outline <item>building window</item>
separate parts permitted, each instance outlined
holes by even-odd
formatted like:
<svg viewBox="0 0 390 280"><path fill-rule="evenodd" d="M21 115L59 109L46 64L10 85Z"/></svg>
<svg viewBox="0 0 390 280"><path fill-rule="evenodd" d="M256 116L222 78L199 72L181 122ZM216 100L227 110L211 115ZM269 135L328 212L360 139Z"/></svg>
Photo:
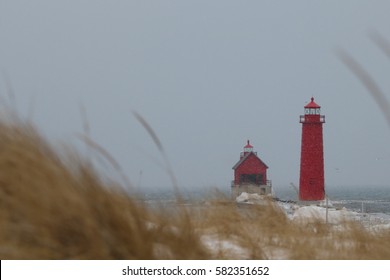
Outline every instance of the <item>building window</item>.
<svg viewBox="0 0 390 280"><path fill-rule="evenodd" d="M249 183L256 184L256 174L241 174L240 179L240 183Z"/></svg>
<svg viewBox="0 0 390 280"><path fill-rule="evenodd" d="M240 183L255 184L259 184L257 185L264 184L264 178L263 174L241 174L240 177Z"/></svg>

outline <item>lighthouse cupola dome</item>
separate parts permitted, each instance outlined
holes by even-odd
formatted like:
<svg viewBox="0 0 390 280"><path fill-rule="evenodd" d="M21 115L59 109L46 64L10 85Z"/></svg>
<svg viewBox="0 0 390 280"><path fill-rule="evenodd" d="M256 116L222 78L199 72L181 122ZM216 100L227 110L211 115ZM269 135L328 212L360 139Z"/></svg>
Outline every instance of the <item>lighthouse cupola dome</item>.
<svg viewBox="0 0 390 280"><path fill-rule="evenodd" d="M253 151L253 146L251 145L249 140L247 140L247 143L244 147L244 153L254 152Z"/></svg>
<svg viewBox="0 0 390 280"><path fill-rule="evenodd" d="M320 113L320 108L321 108L318 104L314 102L314 97L312 97L310 102L305 106L304 107L306 116L307 115L319 115Z"/></svg>

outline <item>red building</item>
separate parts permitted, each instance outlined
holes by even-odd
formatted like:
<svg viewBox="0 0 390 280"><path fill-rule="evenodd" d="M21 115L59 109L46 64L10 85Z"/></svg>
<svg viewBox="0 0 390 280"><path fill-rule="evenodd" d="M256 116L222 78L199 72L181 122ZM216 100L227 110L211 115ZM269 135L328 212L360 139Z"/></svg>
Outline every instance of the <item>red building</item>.
<svg viewBox="0 0 390 280"><path fill-rule="evenodd" d="M300 123L302 123L301 159L300 168L299 199L305 201L323 200L325 198L324 179L324 168L323 145L323 135L322 124L325 123L325 116L320 115L320 106L314 102L314 98L311 98L311 102L305 106L305 115L300 115Z"/></svg>
<svg viewBox="0 0 390 280"><path fill-rule="evenodd" d="M244 191L246 192L253 193L267 194L271 192L271 186L270 181L267 180L267 172L268 166L258 157L256 152L253 151L253 147L248 140L246 145L240 155L240 160L233 166L234 174L234 180L232 183L232 187L237 189L233 192L237 195Z"/></svg>

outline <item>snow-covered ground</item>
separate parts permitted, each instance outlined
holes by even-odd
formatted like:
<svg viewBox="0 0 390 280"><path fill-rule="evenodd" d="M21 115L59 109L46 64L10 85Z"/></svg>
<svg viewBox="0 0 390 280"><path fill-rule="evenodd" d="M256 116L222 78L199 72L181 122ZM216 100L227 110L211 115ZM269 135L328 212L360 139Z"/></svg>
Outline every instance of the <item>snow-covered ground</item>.
<svg viewBox="0 0 390 280"><path fill-rule="evenodd" d="M382 229L390 229L390 215L382 213L360 213L343 208L340 209L333 207L331 200L327 202L321 201L315 205L301 205L291 202L284 202L278 201L277 204L280 208L284 210L289 219L302 223L309 223L315 221L321 221L329 223L329 224L338 225L346 221L357 221L362 223L362 225L369 229L377 230ZM249 194L244 192L236 198L236 203L251 204L265 204L268 198L257 194Z"/></svg>
<svg viewBox="0 0 390 280"><path fill-rule="evenodd" d="M332 206L331 201L318 203L318 205L301 205L291 202L286 202L276 201L277 205L285 212L287 217L293 221L304 224L321 221L335 226L335 229L342 229L346 221L359 221L366 229L376 231L384 229L390 229L390 216L382 213L374 214L360 213L349 210L345 208L338 209ZM249 251L241 246L234 239L220 239L220 236L206 233L202 235L201 239L204 245L214 252L216 259L220 254L226 258L239 259L249 259L251 256ZM263 253L266 258L273 259L288 259L290 251L286 248L268 245L262 248ZM243 193L235 199L238 204L257 204L264 205L269 202L269 198L255 194Z"/></svg>

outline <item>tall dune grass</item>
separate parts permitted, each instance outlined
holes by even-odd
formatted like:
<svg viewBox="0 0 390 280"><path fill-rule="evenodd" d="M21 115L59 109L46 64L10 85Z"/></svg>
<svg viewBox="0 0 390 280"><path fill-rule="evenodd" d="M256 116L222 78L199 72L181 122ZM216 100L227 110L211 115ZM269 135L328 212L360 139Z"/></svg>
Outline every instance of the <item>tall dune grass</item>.
<svg viewBox="0 0 390 280"><path fill-rule="evenodd" d="M346 221L342 228L324 224L320 221L306 224L291 221L271 200L266 206L238 206L227 198L216 196L204 205L189 207L150 208L138 200L127 195L120 184L106 178L96 172L87 161L74 152L66 151L47 142L33 125L19 120L2 119L0 123L0 259L277 259L390 259L390 231L367 232L361 225Z"/></svg>
<svg viewBox="0 0 390 280"><path fill-rule="evenodd" d="M108 181L101 178L86 161L81 160L73 153L61 156L40 136L32 125L19 122L2 122L0 124L0 259L141 259L164 258L207 258L206 252L198 243L198 239L191 229L190 221L183 220L180 215L172 219L166 215L151 211L125 194L118 185L103 183ZM181 230L175 233L168 224L173 224ZM192 245L194 249L188 250L188 244Z"/></svg>

